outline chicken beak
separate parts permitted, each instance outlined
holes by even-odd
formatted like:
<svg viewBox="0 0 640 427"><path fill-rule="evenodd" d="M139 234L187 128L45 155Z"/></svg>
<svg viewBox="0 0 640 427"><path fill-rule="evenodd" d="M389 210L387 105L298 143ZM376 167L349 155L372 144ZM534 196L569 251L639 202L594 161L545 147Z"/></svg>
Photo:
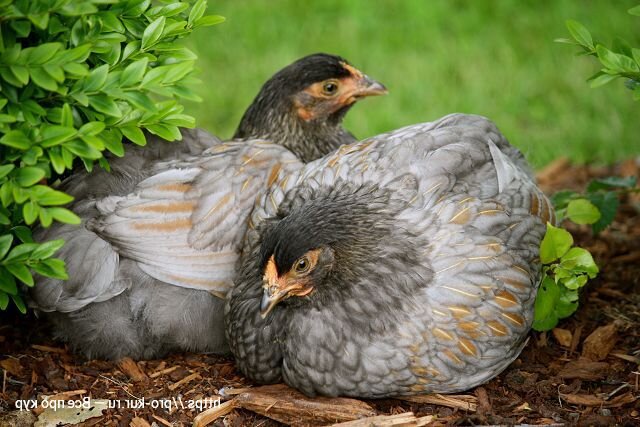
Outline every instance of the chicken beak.
<svg viewBox="0 0 640 427"><path fill-rule="evenodd" d="M353 94L355 96L359 98L370 96L386 95L388 92L387 88L381 83L363 74L357 85L356 89Z"/></svg>
<svg viewBox="0 0 640 427"><path fill-rule="evenodd" d="M370 96L384 95L388 93L387 88L381 83L371 78L354 67L350 64L342 63L343 67L351 74L353 89L351 96L355 98L360 98Z"/></svg>
<svg viewBox="0 0 640 427"><path fill-rule="evenodd" d="M268 286L264 288L264 290L260 305L260 314L262 319L266 318L266 317L273 309L287 294L287 290L279 290L276 288ZM271 292L273 288L275 292Z"/></svg>

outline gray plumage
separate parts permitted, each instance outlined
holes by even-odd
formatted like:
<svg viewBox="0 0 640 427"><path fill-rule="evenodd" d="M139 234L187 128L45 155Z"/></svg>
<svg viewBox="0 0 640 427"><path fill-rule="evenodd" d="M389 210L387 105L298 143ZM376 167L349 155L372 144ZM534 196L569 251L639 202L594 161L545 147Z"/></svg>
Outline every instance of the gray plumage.
<svg viewBox="0 0 640 427"><path fill-rule="evenodd" d="M260 383L283 381L309 395L339 395L374 398L430 392L450 393L467 389L493 378L510 364L521 351L533 317L533 304L541 272L537 253L547 220L552 220L552 207L537 187L521 153L507 142L492 122L482 117L454 114L432 123L411 126L347 146L276 182L258 203L251 220L236 282L225 309L226 333L241 372ZM282 299L262 318L270 268L277 268L278 280L285 280L302 255L308 261L306 254L316 253L317 267L299 283L313 284L313 292Z"/></svg>

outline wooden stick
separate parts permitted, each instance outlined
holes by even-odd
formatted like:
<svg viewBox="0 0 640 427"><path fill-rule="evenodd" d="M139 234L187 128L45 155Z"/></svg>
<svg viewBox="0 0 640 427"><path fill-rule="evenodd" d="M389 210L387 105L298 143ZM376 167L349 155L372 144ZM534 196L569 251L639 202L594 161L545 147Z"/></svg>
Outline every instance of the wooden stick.
<svg viewBox="0 0 640 427"><path fill-rule="evenodd" d="M195 379L200 379L202 378L198 373L194 373L190 375L169 386L168 388L172 391L176 390L176 389L185 384Z"/></svg>
<svg viewBox="0 0 640 427"><path fill-rule="evenodd" d="M373 427L371 426L380 427L393 427L416 426L425 426L435 420L433 415L418 418L411 412L404 413L393 415L383 415L366 418L337 424L333 424L333 427Z"/></svg>
<svg viewBox="0 0 640 427"><path fill-rule="evenodd" d="M416 403L421 403L437 405L473 412L477 412L477 399L475 396L467 395L454 395L446 396L438 394L431 395L420 395L399 397L396 399Z"/></svg>
<svg viewBox="0 0 640 427"><path fill-rule="evenodd" d="M234 409L236 408L236 404L233 400L222 403L221 405L208 409L202 412L195 417L193 421L192 427L204 427L219 419L219 418L228 414Z"/></svg>

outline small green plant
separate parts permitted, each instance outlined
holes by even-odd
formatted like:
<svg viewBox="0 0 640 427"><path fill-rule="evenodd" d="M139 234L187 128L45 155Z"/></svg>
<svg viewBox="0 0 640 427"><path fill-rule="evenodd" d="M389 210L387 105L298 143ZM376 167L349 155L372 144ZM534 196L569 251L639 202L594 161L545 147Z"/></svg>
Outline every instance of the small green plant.
<svg viewBox="0 0 640 427"><path fill-rule="evenodd" d="M195 120L184 112L180 99L200 100L192 90L195 54L177 42L197 28L223 22L220 16L204 16L207 0L185 1L117 0L0 0L0 309L6 309L11 299L22 313L27 311L15 281L34 286L32 272L51 277L66 279L64 262L52 256L65 243L61 240L34 243L29 228L36 226L48 227L55 221L76 224L80 218L63 206L72 201L72 197L50 186L80 162L90 171L96 163L108 169L105 153L124 156L123 138L139 145L146 145L145 130L169 141L182 139L179 127L193 127Z"/></svg>
<svg viewBox="0 0 640 427"><path fill-rule="evenodd" d="M579 291L589 280L595 278L598 272L598 268L589 252L585 249L573 246L573 237L568 231L548 223L546 233L541 244L540 253L540 258L543 265L543 279L540 285L535 303L535 310L533 328L539 331L546 331L554 328L560 320L573 314L578 308Z"/></svg>
<svg viewBox="0 0 640 427"><path fill-rule="evenodd" d="M592 87L598 87L619 78L625 78L627 87L633 91L633 100L640 100L640 49L631 47L627 42L620 38L615 38L611 46L607 47L593 38L589 30L579 22L573 20L569 20L565 23L572 38L560 38L555 41L579 46L583 49L579 54L595 56L599 61L603 68L588 79ZM627 10L631 15L640 16L640 5Z"/></svg>
<svg viewBox="0 0 640 427"><path fill-rule="evenodd" d="M540 258L543 265L543 277L536 300L533 328L539 331L549 330L555 327L560 319L570 316L577 310L579 293L589 280L595 278L599 271L590 253L585 249L573 246L573 236L566 230L547 223L547 230L540 247ZM556 213L558 224L567 219L577 224L590 225L594 234L601 232L613 222L619 205L619 196L625 193L638 191L635 177L610 177L590 181L584 194L567 190L556 193L552 198Z"/></svg>

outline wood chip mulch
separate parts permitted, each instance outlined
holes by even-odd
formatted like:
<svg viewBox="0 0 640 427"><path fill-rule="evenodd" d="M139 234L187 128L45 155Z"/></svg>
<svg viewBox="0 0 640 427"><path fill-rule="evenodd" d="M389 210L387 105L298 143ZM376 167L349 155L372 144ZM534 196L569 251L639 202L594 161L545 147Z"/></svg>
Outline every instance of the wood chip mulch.
<svg viewBox="0 0 640 427"><path fill-rule="evenodd" d="M463 395L447 396L434 395L374 401L320 398L310 399L282 385L256 387L235 371L233 359L201 354L176 354L161 360L135 362L129 359L113 362L82 359L49 338L46 327L31 314L23 316L11 311L0 313L0 426L56 425L107 426L227 426L324 425L342 422L344 426L483 425L501 424L568 425L640 425L640 193L625 196L613 226L595 237L586 226L570 226L577 244L590 250L601 269L601 275L588 285L581 298L579 311L549 333L531 333L530 342L520 357L496 379ZM564 159L557 160L538 174L540 184L548 194L563 189L581 190L594 177L634 175L640 177L640 157L611 167L574 166ZM51 410L52 402L82 401L90 397L90 407Z"/></svg>

